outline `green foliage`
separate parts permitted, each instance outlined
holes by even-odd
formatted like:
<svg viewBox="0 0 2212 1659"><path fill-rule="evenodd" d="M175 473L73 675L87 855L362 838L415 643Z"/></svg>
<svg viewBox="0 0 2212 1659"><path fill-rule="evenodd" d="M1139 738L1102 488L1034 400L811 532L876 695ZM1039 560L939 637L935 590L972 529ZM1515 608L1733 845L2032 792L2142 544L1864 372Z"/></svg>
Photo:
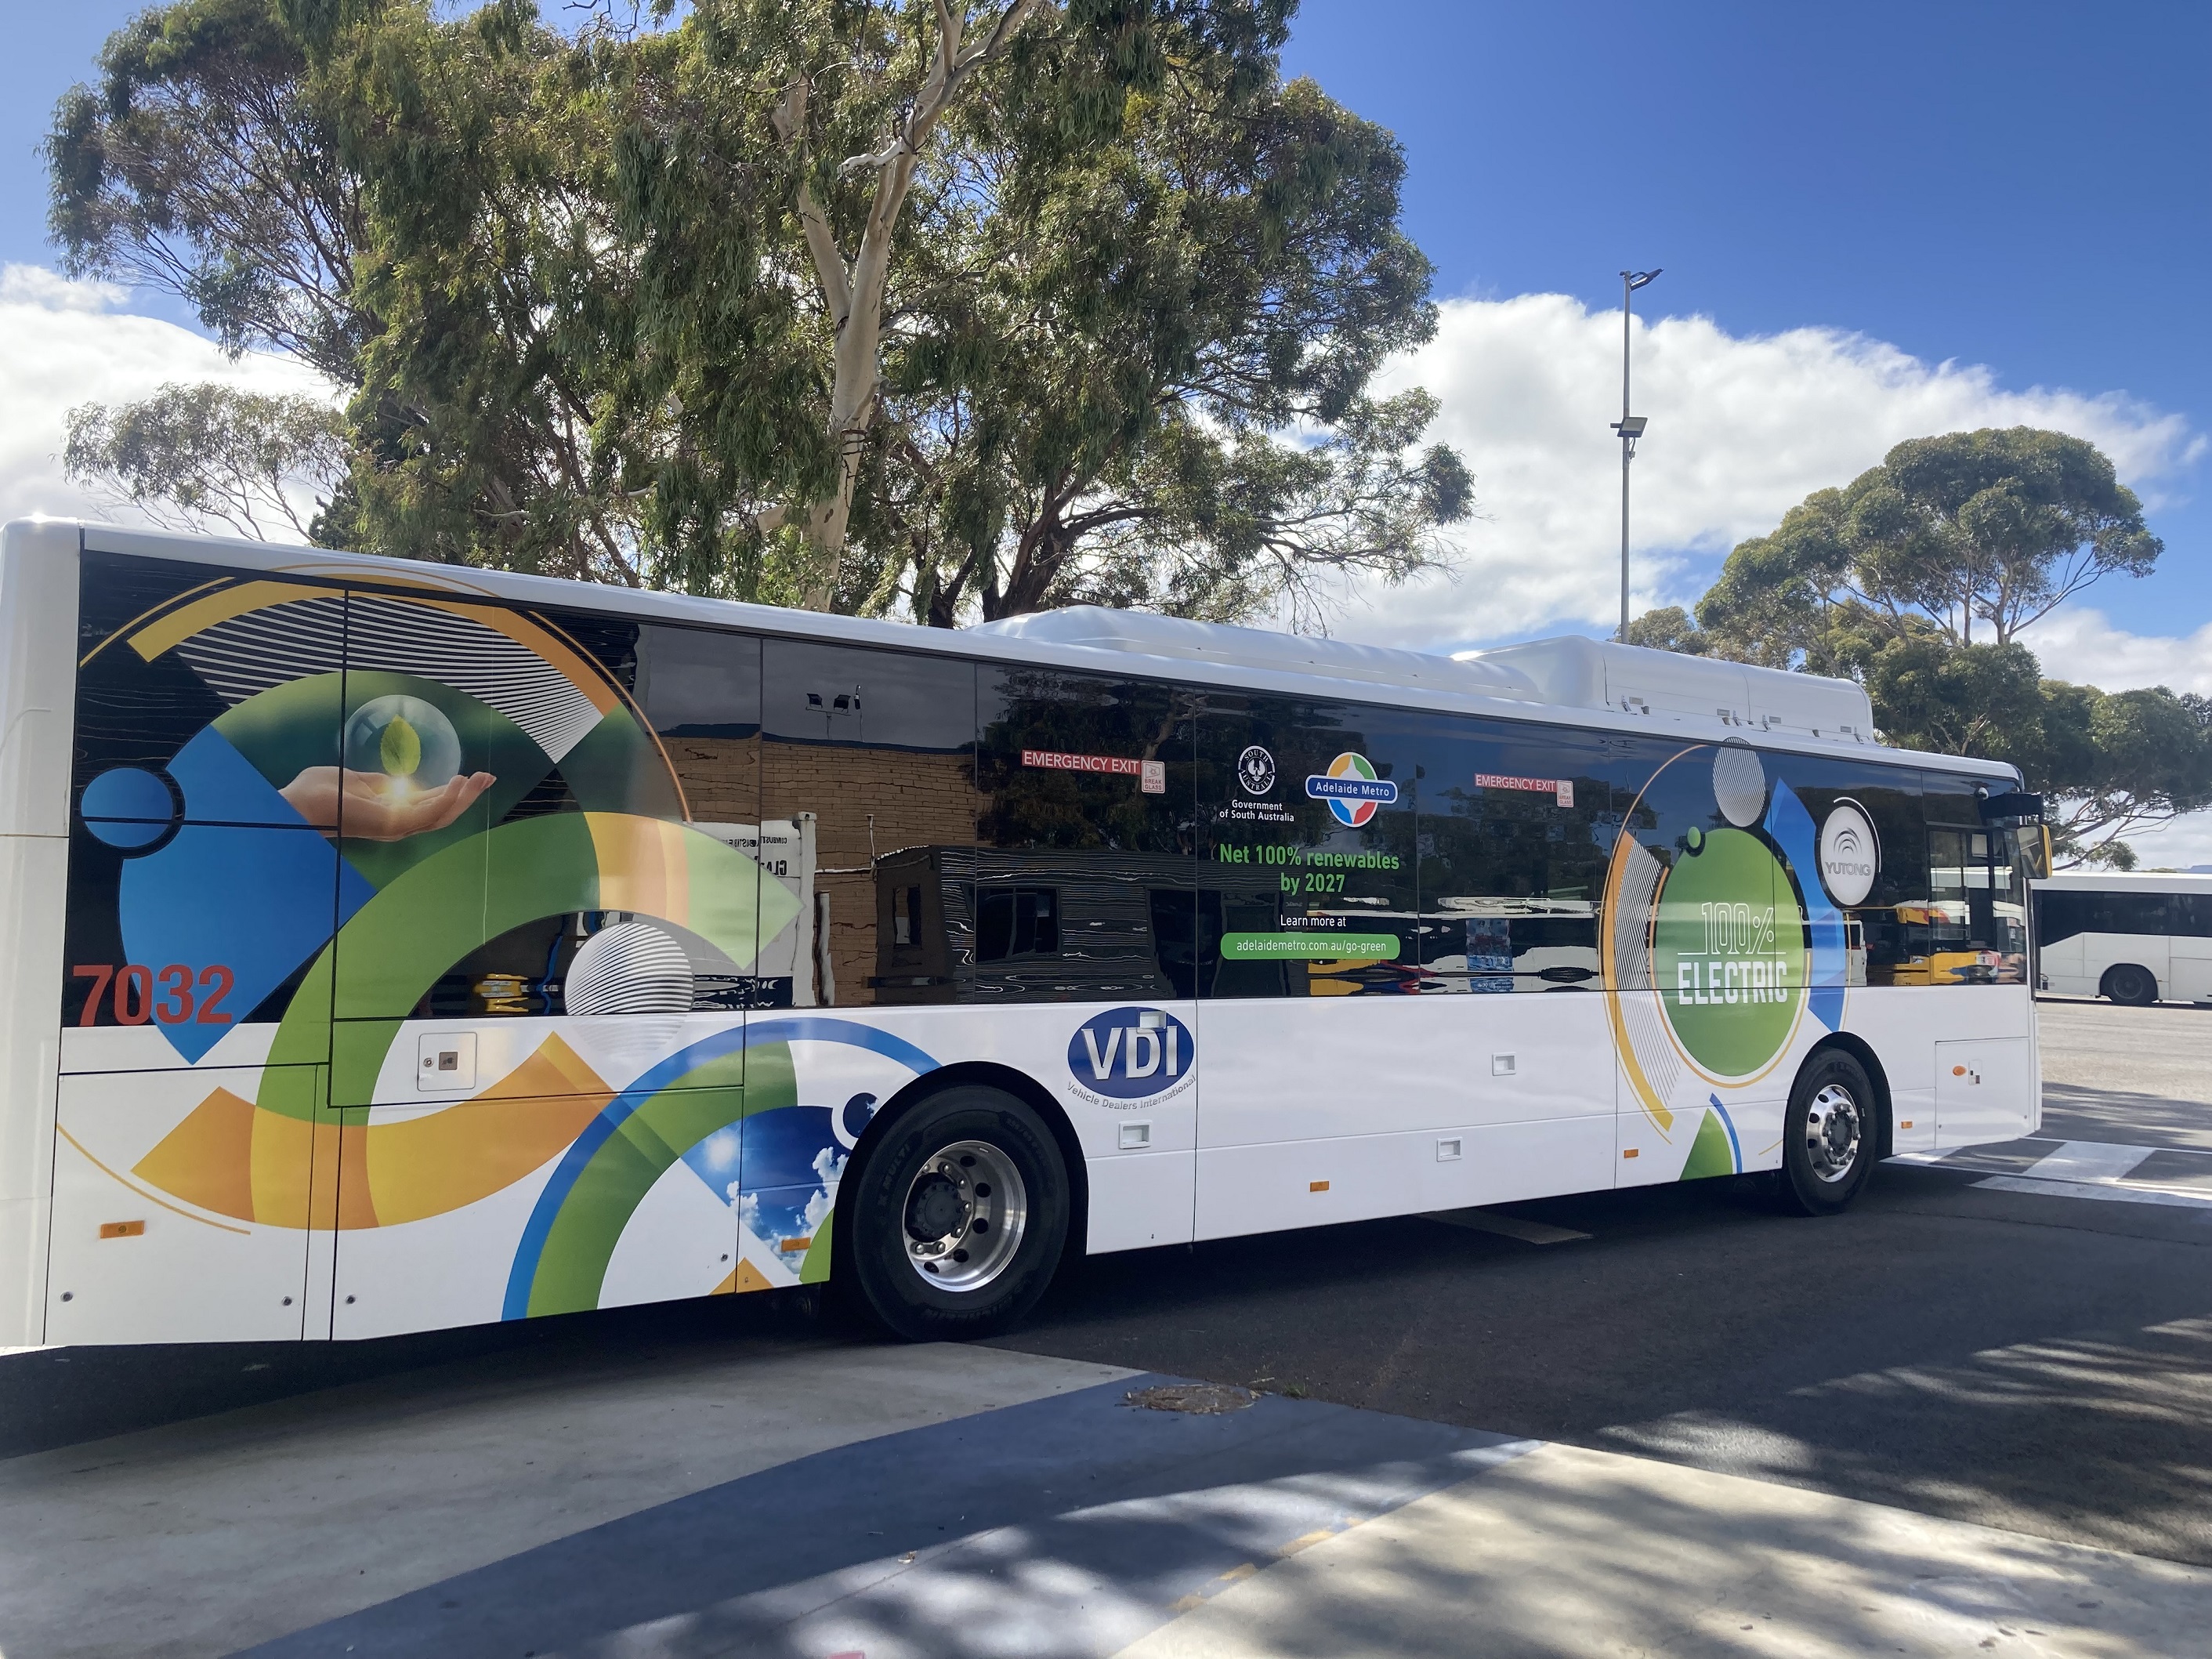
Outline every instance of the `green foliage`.
<svg viewBox="0 0 2212 1659"><path fill-rule="evenodd" d="M310 397L257 395L213 384L165 386L149 399L117 407L88 403L69 411L64 461L67 477L174 528L219 528L260 540L280 521L302 539L318 540L316 517L339 494L347 476L349 453L344 421L335 409ZM302 496L313 497L314 511L303 509Z"/></svg>
<svg viewBox="0 0 2212 1659"><path fill-rule="evenodd" d="M2144 526L2139 503L2095 446L2065 434L2020 428L1950 434L1903 442L1845 489L1820 490L1788 513L1775 532L1739 544L1698 611L1699 622L1732 657L1776 665L1806 665L1825 672L1850 672L1881 643L1930 627L1955 645L1973 644L1977 621L2000 647L2074 594L2109 574L2148 574L2163 546Z"/></svg>
<svg viewBox="0 0 2212 1659"><path fill-rule="evenodd" d="M2120 854L2103 852L2121 836L2212 805L2212 699L2158 687L2108 694L2093 688L2047 680L2043 683L2041 719L2025 732L2018 760L2031 784L2057 798L2051 819L2061 857L2111 864Z"/></svg>
<svg viewBox="0 0 2212 1659"><path fill-rule="evenodd" d="M233 352L265 344L296 354L341 386L355 383L356 354L377 325L358 306L351 267L363 233L358 182L339 161L331 112L279 0L182 0L144 11L109 39L100 57L97 84L75 88L60 100L45 149L52 183L51 231L70 275L117 277L173 295L191 305L215 336Z"/></svg>
<svg viewBox="0 0 2212 1659"><path fill-rule="evenodd" d="M451 17L423 0L173 0L111 40L99 83L64 100L50 147L56 231L74 270L154 283L189 299L228 347L292 349L350 389L351 468L320 532L374 550L951 622L1090 598L1230 617L1285 605L1310 622L1334 574L1406 575L1446 556L1439 530L1467 516L1472 480L1449 448L1422 446L1434 401L1367 391L1381 362L1431 331L1428 264L1396 227L1403 159L1390 136L1276 71L1291 0L1012 0L948 10L889 0L697 0L681 21L601 15L565 34L516 0Z"/></svg>
<svg viewBox="0 0 2212 1659"><path fill-rule="evenodd" d="M1864 657L1863 672L1879 727L1889 742L1937 753L1992 757L2021 762L2037 757L2042 699L2039 665L2033 653L2021 644L1956 646L1932 629L1922 629L1887 641Z"/></svg>
<svg viewBox="0 0 2212 1659"><path fill-rule="evenodd" d="M1654 609L1632 619L1626 642L1642 647L1665 650L1689 655L1711 655L1711 643L1686 610L1678 605Z"/></svg>
<svg viewBox="0 0 2212 1659"><path fill-rule="evenodd" d="M1385 356L1430 337L1429 264L1395 226L1404 158L1390 135L1335 106L1310 82L1278 83L1272 61L1203 52L1185 18L1161 27L1183 73L1158 93L1132 90L1110 134L1075 146L984 134L927 184L931 302L892 350L885 387L893 433L876 465L881 483L864 526L879 604L902 599L921 619L948 624L972 605L988 617L1077 601L1146 605L1202 617L1243 617L1281 605L1311 623L1332 577L1357 571L1394 581L1443 559L1437 530L1468 515L1472 480L1449 447L1419 447L1437 406L1418 391L1377 402L1364 389ZM1048 79L1024 88L1012 136L1034 130L1055 100ZM1060 43L1042 31L1033 42L1041 61Z"/></svg>

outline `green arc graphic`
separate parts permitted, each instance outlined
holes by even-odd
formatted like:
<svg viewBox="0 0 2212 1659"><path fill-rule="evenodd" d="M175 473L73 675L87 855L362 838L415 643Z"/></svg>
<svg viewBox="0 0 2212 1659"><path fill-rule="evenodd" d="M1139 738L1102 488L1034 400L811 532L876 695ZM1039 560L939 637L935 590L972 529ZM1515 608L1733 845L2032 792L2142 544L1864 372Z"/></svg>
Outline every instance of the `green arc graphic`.
<svg viewBox="0 0 2212 1659"><path fill-rule="evenodd" d="M257 1102L264 1109L304 1120L315 1115L312 1074L299 1068L330 1063L331 1103L348 1121L362 1121L390 1044L439 976L483 942L520 925L574 911L600 909L602 872L590 822L625 816L563 812L502 824L444 848L396 877L347 922L312 966L279 1024ZM663 918L702 935L742 967L754 961L762 936L772 937L797 915L797 901L746 855L701 832L683 830L680 835L690 900L687 915ZM672 826L659 819L635 819L656 836Z"/></svg>

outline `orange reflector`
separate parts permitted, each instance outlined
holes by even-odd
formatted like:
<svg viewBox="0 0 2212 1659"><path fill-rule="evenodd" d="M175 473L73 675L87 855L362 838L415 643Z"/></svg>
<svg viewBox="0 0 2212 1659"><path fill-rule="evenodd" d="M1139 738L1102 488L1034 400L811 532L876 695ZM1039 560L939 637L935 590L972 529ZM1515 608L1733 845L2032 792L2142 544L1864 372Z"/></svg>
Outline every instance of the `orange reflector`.
<svg viewBox="0 0 2212 1659"><path fill-rule="evenodd" d="M1954 1077L1966 1075L1967 1068L1962 1065L1955 1065L1953 1069L1953 1073Z"/></svg>
<svg viewBox="0 0 2212 1659"><path fill-rule="evenodd" d="M1622 1152L1623 1159L1634 1159L1639 1155L1639 1148L1628 1148Z"/></svg>
<svg viewBox="0 0 2212 1659"><path fill-rule="evenodd" d="M1901 1120L1899 1127L1909 1129L1914 1127L1913 1120Z"/></svg>
<svg viewBox="0 0 2212 1659"><path fill-rule="evenodd" d="M145 1233L145 1221L141 1219L100 1224L100 1237L103 1239L142 1236Z"/></svg>
<svg viewBox="0 0 2212 1659"><path fill-rule="evenodd" d="M778 1243L778 1250L787 1252L802 1250L810 1247L812 1241L811 1237L781 1238Z"/></svg>
<svg viewBox="0 0 2212 1659"><path fill-rule="evenodd" d="M1328 1180L1310 1182L1310 1192L1318 1193L1330 1190L1330 1183Z"/></svg>

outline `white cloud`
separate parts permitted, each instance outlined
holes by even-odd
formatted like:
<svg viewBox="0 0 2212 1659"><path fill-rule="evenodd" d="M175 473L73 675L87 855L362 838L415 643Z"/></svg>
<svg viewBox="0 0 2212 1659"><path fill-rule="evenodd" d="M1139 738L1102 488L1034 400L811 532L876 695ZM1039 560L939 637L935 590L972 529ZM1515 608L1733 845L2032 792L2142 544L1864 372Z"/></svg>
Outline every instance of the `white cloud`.
<svg viewBox="0 0 2212 1659"><path fill-rule="evenodd" d="M2212 622L2182 637L2132 635L2112 626L2101 611L2069 607L2023 632L2022 641L2036 652L2046 675L2112 691L2160 685L2173 690L2212 695Z"/></svg>
<svg viewBox="0 0 2212 1659"><path fill-rule="evenodd" d="M100 280L70 279L46 267L9 263L0 270L0 303L28 305L51 310L99 312L112 309L126 298L126 290L116 284Z"/></svg>
<svg viewBox="0 0 2212 1659"><path fill-rule="evenodd" d="M331 396L332 388L316 374L292 359L252 352L234 362L204 338L171 323L112 311L127 296L111 283L73 282L42 267L11 264L0 270L0 521L40 512L56 516L113 518L128 516L100 502L65 480L60 460L68 409L90 401L117 402L145 397L167 382L216 381L258 391Z"/></svg>
<svg viewBox="0 0 2212 1659"><path fill-rule="evenodd" d="M2025 423L2066 430L2095 441L2148 501L2182 487L2208 445L2183 419L2118 392L2091 396L2063 390L2004 391L1987 368L1923 362L1886 343L1826 328L1803 328L1770 337L1731 336L1708 318L1688 316L1636 324L1636 406L1653 420L1633 469L1637 608L1694 599L1690 562L1707 565L1740 539L1771 530L1786 510L1815 489L1846 483L1904 438L1965 428ZM1475 474L1481 520L1465 529L1462 578L1363 592L1341 616L1338 632L1364 641L1428 647L1480 643L1548 628L1606 629L1618 613L1619 446L1607 428L1619 411L1620 318L1559 295L1528 295L1505 300L1446 301L1435 341L1389 370L1389 387L1422 384L1443 404L1433 436L1455 445Z"/></svg>

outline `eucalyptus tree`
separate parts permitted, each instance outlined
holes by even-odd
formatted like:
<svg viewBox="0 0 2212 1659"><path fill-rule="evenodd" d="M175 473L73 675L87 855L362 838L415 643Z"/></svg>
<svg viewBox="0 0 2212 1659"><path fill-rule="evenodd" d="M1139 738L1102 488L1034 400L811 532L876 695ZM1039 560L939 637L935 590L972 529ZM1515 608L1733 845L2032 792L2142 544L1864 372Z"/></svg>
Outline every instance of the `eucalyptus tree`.
<svg viewBox="0 0 2212 1659"><path fill-rule="evenodd" d="M424 0L173 0L111 40L100 82L64 100L51 146L57 231L75 268L164 285L191 300L228 345L298 351L349 392L349 472L317 533L371 550L951 622L1090 597L1228 617L1285 605L1310 621L1333 573L1401 577L1448 556L1442 529L1467 514L1472 485L1457 456L1421 441L1436 405L1419 390L1376 396L1376 369L1433 329L1427 264L1396 226L1403 159L1389 136L1278 72L1291 0L718 0L564 14L557 28L520 0L449 16Z"/></svg>
<svg viewBox="0 0 2212 1659"><path fill-rule="evenodd" d="M1870 642L1904 637L1923 625L1959 647L1980 642L2003 646L2060 605L2108 575L2144 576L2154 568L2163 545L2145 526L2139 502L2096 446L2065 433L2014 427L1948 434L1904 441L1845 488L1819 490L1787 513L1774 532L1739 544L1698 610L1698 624L1731 653L1750 660L1786 663L1802 657L1839 668Z"/></svg>

